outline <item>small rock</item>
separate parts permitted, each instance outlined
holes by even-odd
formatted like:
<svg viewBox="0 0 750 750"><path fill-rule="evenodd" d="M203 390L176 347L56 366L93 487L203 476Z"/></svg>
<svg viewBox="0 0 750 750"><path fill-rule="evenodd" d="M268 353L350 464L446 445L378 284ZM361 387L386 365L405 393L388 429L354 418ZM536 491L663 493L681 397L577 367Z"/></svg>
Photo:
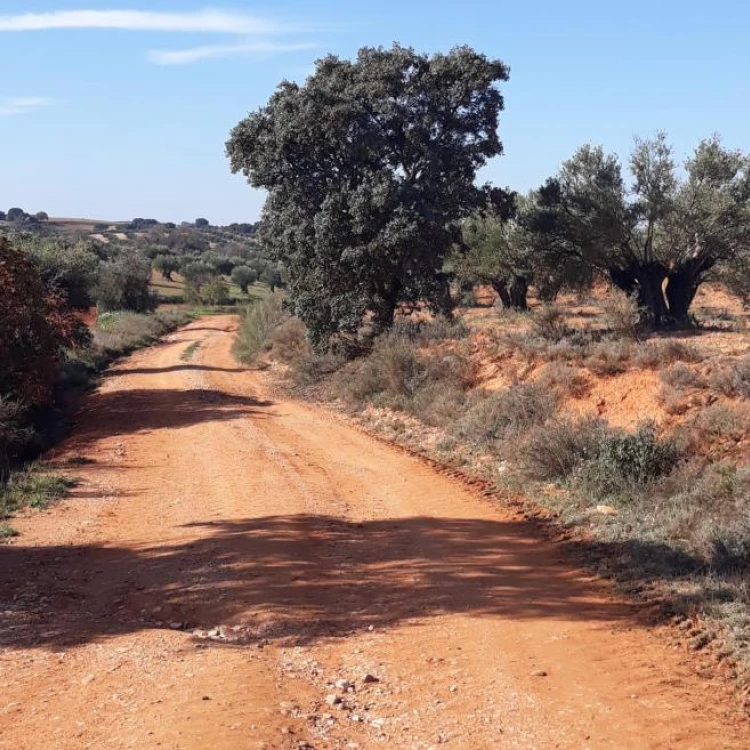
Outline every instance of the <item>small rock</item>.
<svg viewBox="0 0 750 750"><path fill-rule="evenodd" d="M458 688L459 687L455 684L452 684L449 689L451 693L453 693L457 692Z"/></svg>
<svg viewBox="0 0 750 750"><path fill-rule="evenodd" d="M353 714L350 718L351 721L356 723L360 723L363 721L362 717L357 714Z"/></svg>
<svg viewBox="0 0 750 750"><path fill-rule="evenodd" d="M326 704L330 706L334 706L340 704L342 701L341 697L335 694L328 694L325 699Z"/></svg>
<svg viewBox="0 0 750 750"><path fill-rule="evenodd" d="M379 683L380 679L374 675L367 673L363 679L363 683L366 684L370 684Z"/></svg>
<svg viewBox="0 0 750 750"><path fill-rule="evenodd" d="M536 677L544 677L548 676L548 675L547 671L543 670L536 670L531 672L531 676Z"/></svg>
<svg viewBox="0 0 750 750"><path fill-rule="evenodd" d="M618 510L612 506L608 505L597 505L595 509L597 513L610 516L615 516L619 514Z"/></svg>
<svg viewBox="0 0 750 750"><path fill-rule="evenodd" d="M81 684L85 686L91 683L95 678L94 674L90 674L86 676L81 680Z"/></svg>
<svg viewBox="0 0 750 750"><path fill-rule="evenodd" d="M289 727L287 726L283 726L280 731L282 735L289 735L293 734L293 730Z"/></svg>
<svg viewBox="0 0 750 750"><path fill-rule="evenodd" d="M182 629L184 623L175 621L176 622L170 622L169 627L174 630L178 630Z"/></svg>
<svg viewBox="0 0 750 750"><path fill-rule="evenodd" d="M205 694L202 698L203 701L210 701L210 697L206 695Z"/></svg>
<svg viewBox="0 0 750 750"><path fill-rule="evenodd" d="M345 679L340 679L336 681L335 685L339 690L346 691L350 689L354 685L349 681Z"/></svg>

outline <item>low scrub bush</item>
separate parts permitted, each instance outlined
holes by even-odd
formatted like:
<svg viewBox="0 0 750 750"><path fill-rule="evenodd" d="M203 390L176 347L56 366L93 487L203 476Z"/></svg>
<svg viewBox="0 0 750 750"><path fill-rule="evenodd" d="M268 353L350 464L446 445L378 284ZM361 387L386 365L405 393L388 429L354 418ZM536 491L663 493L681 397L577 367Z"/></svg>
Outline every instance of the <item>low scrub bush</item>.
<svg viewBox="0 0 750 750"><path fill-rule="evenodd" d="M283 303L281 295L273 294L262 300L250 305L242 319L233 349L234 354L240 361L245 363L254 361L260 353L268 349L271 344L271 333L289 317L283 308Z"/></svg>
<svg viewBox="0 0 750 750"><path fill-rule="evenodd" d="M661 380L668 385L678 388L701 388L705 386L705 382L699 372L693 368L689 367L682 362L678 362L667 369L662 371L661 376Z"/></svg>
<svg viewBox="0 0 750 750"><path fill-rule="evenodd" d="M675 441L657 436L652 424L644 424L633 433L611 432L601 440L595 457L581 465L575 476L575 487L592 501L599 502L604 498L614 499L618 498L625 499L637 494L657 480L669 474L680 460L681 453Z"/></svg>
<svg viewBox="0 0 750 750"><path fill-rule="evenodd" d="M750 357L745 357L737 361L719 368L712 373L709 379L709 384L711 388L718 391L727 396L740 396L746 398L750 398Z"/></svg>
<svg viewBox="0 0 750 750"><path fill-rule="evenodd" d="M510 438L517 437L533 427L542 425L553 415L557 401L555 394L538 383L519 383L497 393L475 395L473 403L465 414L453 425L452 432L455 437L477 446L486 446L497 453L501 448L501 442Z"/></svg>
<svg viewBox="0 0 750 750"><path fill-rule="evenodd" d="M674 416L683 414L687 412L690 406L685 392L682 388L673 386L665 383L661 389L660 396L660 400L667 414Z"/></svg>
<svg viewBox="0 0 750 750"><path fill-rule="evenodd" d="M636 340L643 329L644 311L639 305L636 297L615 289L608 300L604 313L607 328L617 337Z"/></svg>
<svg viewBox="0 0 750 750"><path fill-rule="evenodd" d="M391 332L396 335L407 338L419 344L424 345L434 342L465 339L469 336L470 330L462 319L452 320L445 317L438 317L425 321L413 321L406 319L397 319Z"/></svg>
<svg viewBox="0 0 750 750"><path fill-rule="evenodd" d="M515 450L514 460L527 478L543 481L560 480L568 477L580 466L597 455L600 443L607 433L606 423L598 418L590 418L576 421L568 418L557 418L542 426L532 427Z"/></svg>
<svg viewBox="0 0 750 750"><path fill-rule="evenodd" d="M102 361L101 352L106 359L124 355L155 342L158 338L173 329L188 322L190 318L187 314L181 311L158 312L151 314L146 314L120 311L100 314L93 332L92 341L93 352L84 352L83 356L101 365Z"/></svg>
<svg viewBox="0 0 750 750"><path fill-rule="evenodd" d="M750 409L744 404L723 403L717 402L701 410L694 419L692 426L698 433L697 442L708 446L710 439L725 438L738 440L745 436L750 426Z"/></svg>
<svg viewBox="0 0 750 750"><path fill-rule="evenodd" d="M531 318L533 328L538 335L545 340L558 342L567 336L571 332L565 320L564 312L558 307L554 305L545 305L535 311Z"/></svg>
<svg viewBox="0 0 750 750"><path fill-rule="evenodd" d="M334 392L351 405L360 406L366 403L410 412L429 424L437 424L449 414L454 417L465 401L465 394L474 385L475 377L474 368L464 351L428 354L421 353L416 342L395 331L379 337L369 355L353 362L341 370L334 385Z"/></svg>
<svg viewBox="0 0 750 750"><path fill-rule="evenodd" d="M619 374L626 371L631 355L631 345L626 341L602 341L591 347L590 353L583 362L584 366L593 373L602 376L607 376Z"/></svg>
<svg viewBox="0 0 750 750"><path fill-rule="evenodd" d="M583 397L589 390L589 381L582 372L566 363L557 361L550 363L544 367L537 381L545 388L549 390L555 390L559 396Z"/></svg>
<svg viewBox="0 0 750 750"><path fill-rule="evenodd" d="M633 363L639 367L653 369L663 368L670 364L677 362L698 363L702 361L703 357L693 346L674 339L655 339L641 344L633 350Z"/></svg>

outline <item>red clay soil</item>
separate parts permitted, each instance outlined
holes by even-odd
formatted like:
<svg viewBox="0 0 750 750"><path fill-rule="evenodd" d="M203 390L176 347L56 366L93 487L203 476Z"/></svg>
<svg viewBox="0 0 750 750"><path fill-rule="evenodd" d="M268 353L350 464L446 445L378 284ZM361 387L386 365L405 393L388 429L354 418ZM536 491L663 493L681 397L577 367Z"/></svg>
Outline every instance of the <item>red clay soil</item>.
<svg viewBox="0 0 750 750"><path fill-rule="evenodd" d="M237 366L230 355L234 318L203 319L118 365L82 407L72 436L53 458L90 460L70 470L82 480L70 500L48 511L15 519L22 536L0 552L0 749L150 748L232 750L247 748L438 748L614 748L750 748L750 730L722 681L696 675L695 656L671 644L667 630L639 625L635 606L617 599L605 584L574 568L555 544L539 538L516 516L411 456L371 439L318 408L268 397L260 375ZM179 357L196 340L202 345L187 363Z"/></svg>

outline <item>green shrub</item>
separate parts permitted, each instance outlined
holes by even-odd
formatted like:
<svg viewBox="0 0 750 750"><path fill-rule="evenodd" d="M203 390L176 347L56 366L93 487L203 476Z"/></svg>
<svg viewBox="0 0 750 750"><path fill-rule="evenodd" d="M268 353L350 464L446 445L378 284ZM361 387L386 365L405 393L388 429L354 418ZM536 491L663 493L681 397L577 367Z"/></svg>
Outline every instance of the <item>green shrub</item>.
<svg viewBox="0 0 750 750"><path fill-rule="evenodd" d="M595 457L582 465L576 475L576 487L593 501L599 501L603 498L612 498L636 492L668 474L673 470L680 458L680 452L674 440L658 438L653 424L643 424L634 433L616 432L608 434L601 440Z"/></svg>
<svg viewBox="0 0 750 750"><path fill-rule="evenodd" d="M21 508L29 506L39 509L43 509L47 507L53 502L64 498L75 484L74 480L58 475L42 472L35 467L31 467L24 470L13 473L5 487L0 490L0 519L6 519Z"/></svg>
<svg viewBox="0 0 750 750"><path fill-rule="evenodd" d="M202 285L200 289L199 295L202 302L207 305L216 307L229 304L231 300L230 298L228 285L220 278L215 278Z"/></svg>
<svg viewBox="0 0 750 750"><path fill-rule="evenodd" d="M126 310L141 313L153 310L156 305L156 299L150 292L150 282L151 266L147 260L129 252L120 254L116 259L100 265L94 293L97 306L100 311Z"/></svg>

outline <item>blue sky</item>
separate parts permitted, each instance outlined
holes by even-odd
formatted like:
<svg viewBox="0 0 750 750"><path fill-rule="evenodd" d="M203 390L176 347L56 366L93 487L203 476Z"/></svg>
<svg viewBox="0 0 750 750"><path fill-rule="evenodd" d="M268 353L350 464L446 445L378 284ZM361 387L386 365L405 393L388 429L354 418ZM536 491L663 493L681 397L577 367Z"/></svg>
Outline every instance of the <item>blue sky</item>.
<svg viewBox="0 0 750 750"><path fill-rule="evenodd" d="M0 178L0 209L15 205L60 216L124 219L141 216L178 221L204 216L216 223L257 220L264 197L229 172L223 147L230 129L248 112L263 104L281 78L304 79L316 59L329 51L350 58L364 45L389 45L395 40L423 51L444 51L464 42L511 65L511 81L503 87L507 105L499 128L506 154L488 166L481 178L522 190L535 187L583 142L596 142L626 157L634 136L667 130L680 159L703 137L719 131L728 146L750 149L750 4L744 0L595 2L591 0L506 2L502 0L384 0L369 3L326 0L211 3L190 0L91 2L67 0L1 0L0 11L0 137L4 146Z"/></svg>

